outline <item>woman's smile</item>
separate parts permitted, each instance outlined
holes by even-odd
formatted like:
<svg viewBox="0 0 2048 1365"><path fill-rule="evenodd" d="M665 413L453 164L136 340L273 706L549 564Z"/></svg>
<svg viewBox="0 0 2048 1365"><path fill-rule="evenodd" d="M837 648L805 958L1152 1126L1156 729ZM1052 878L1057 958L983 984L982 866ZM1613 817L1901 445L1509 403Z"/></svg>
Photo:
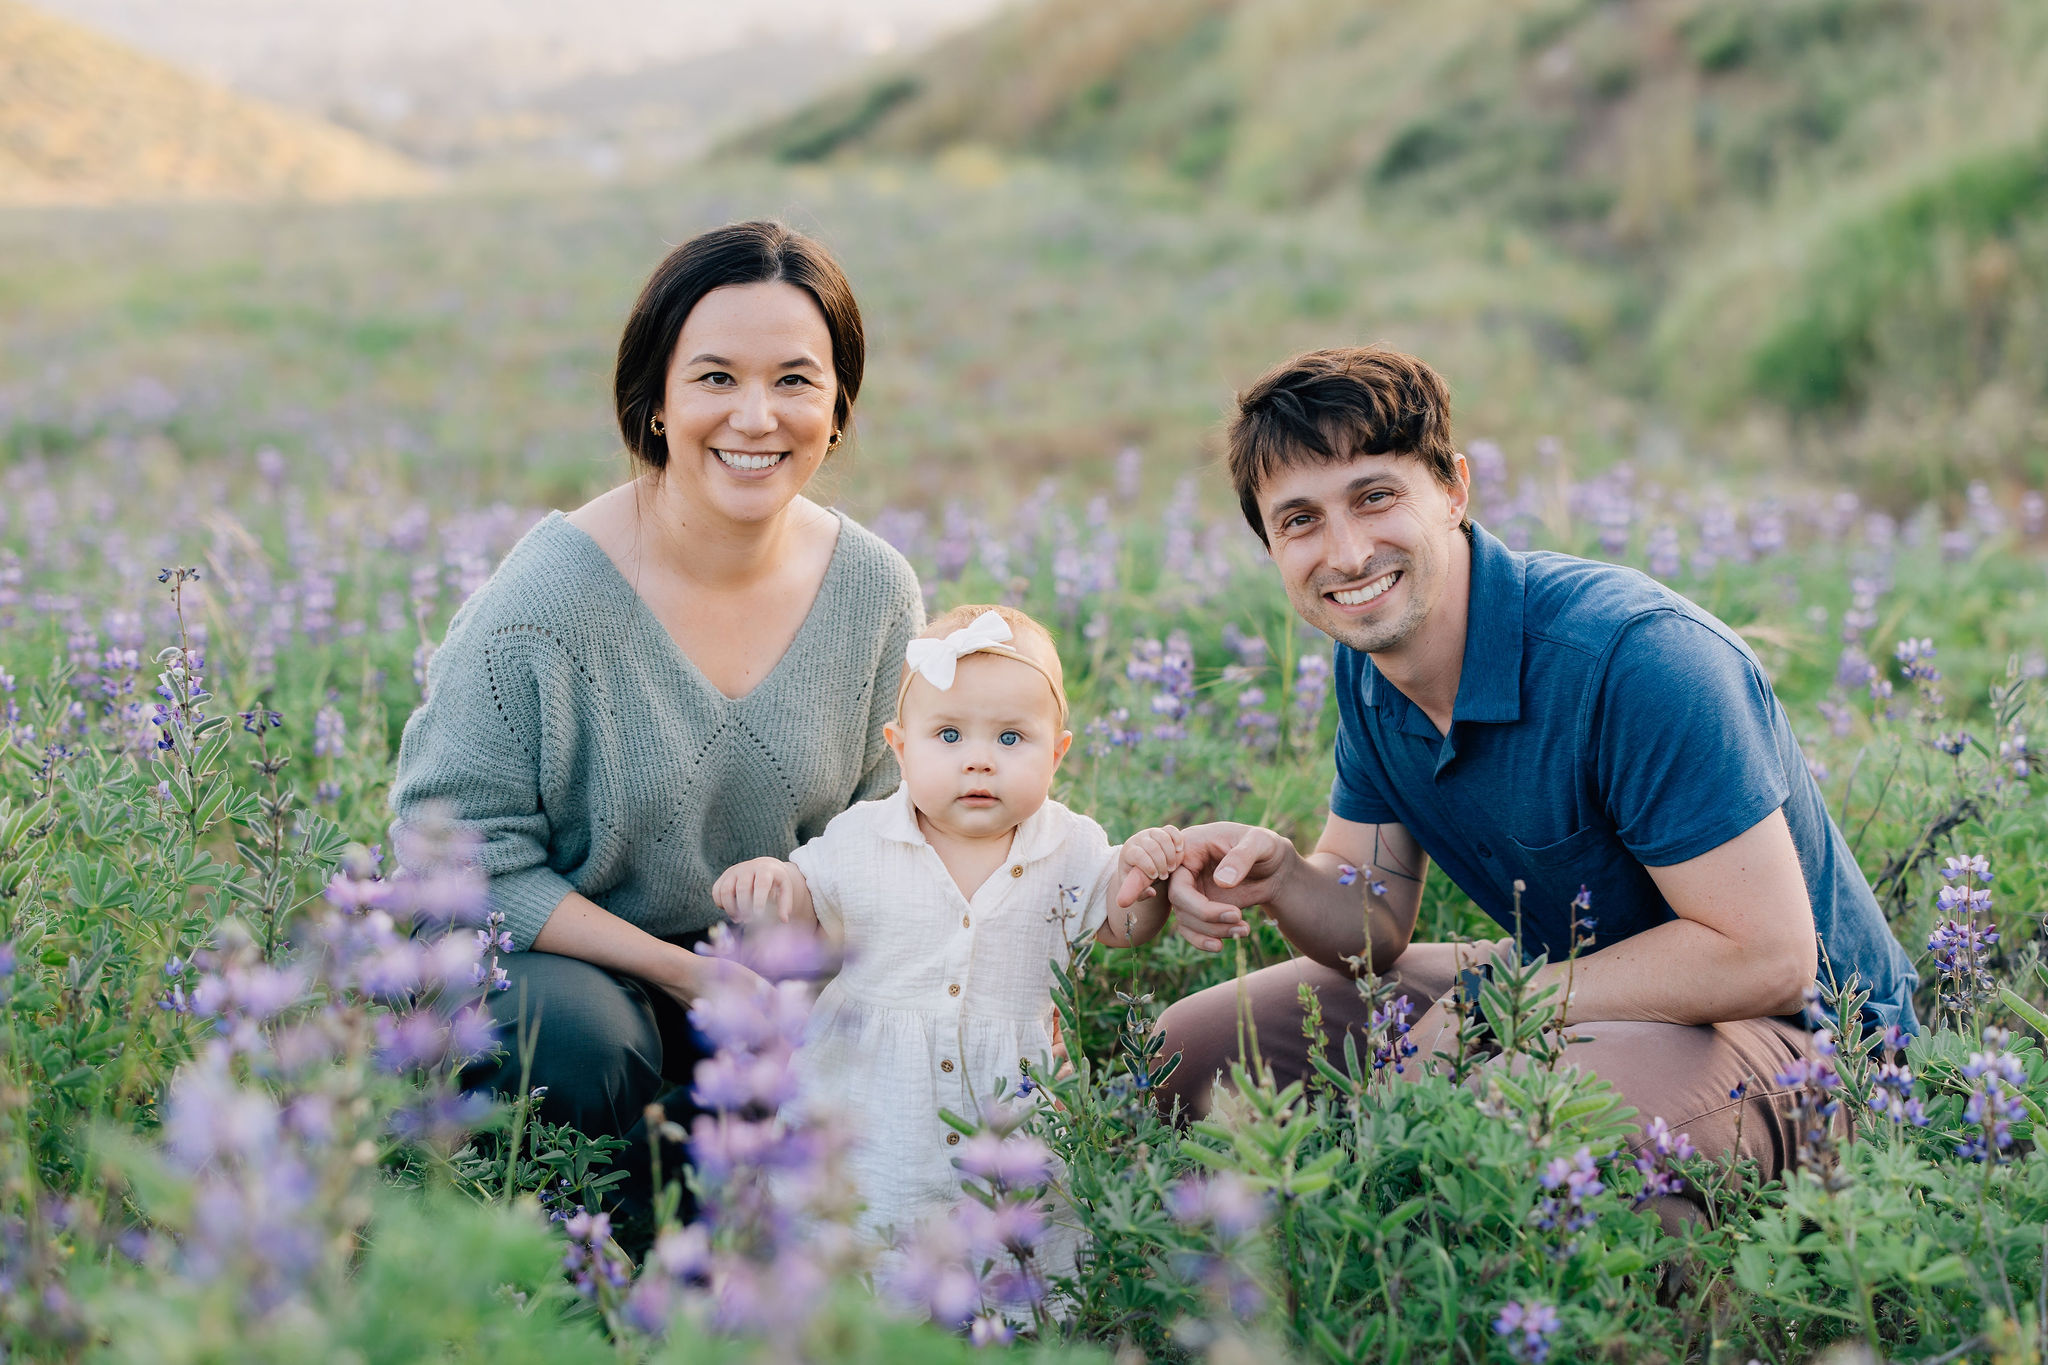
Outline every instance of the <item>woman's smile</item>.
<svg viewBox="0 0 2048 1365"><path fill-rule="evenodd" d="M756 452L713 447L713 453L725 467L737 473L761 473L773 469L788 457L788 450Z"/></svg>

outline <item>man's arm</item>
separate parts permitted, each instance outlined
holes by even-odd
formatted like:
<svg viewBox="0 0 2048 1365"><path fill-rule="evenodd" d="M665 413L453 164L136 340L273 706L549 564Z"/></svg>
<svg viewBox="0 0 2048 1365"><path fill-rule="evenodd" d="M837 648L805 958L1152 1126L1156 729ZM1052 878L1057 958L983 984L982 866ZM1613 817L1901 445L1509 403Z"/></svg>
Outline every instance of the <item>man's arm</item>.
<svg viewBox="0 0 2048 1365"><path fill-rule="evenodd" d="M1305 857L1275 831L1225 822L1183 830L1184 857L1168 883L1168 898L1176 913L1178 932L1197 947L1215 952L1224 940L1248 933L1242 910L1263 905L1287 940L1309 958L1340 971L1354 970L1346 958L1367 957L1374 972L1384 971L1407 947L1416 919L1429 860L1401 824L1365 825L1330 816L1313 852ZM1346 885L1344 867L1355 869L1356 877Z"/></svg>
<svg viewBox="0 0 2048 1365"><path fill-rule="evenodd" d="M1698 1025L1798 1012L1818 967L1816 935L1808 888L1782 809L1718 847L1682 863L1646 869L1679 918L1580 958L1570 969L1572 995L1567 1020L1645 1020ZM1565 963L1546 967L1544 981L1565 979Z"/></svg>

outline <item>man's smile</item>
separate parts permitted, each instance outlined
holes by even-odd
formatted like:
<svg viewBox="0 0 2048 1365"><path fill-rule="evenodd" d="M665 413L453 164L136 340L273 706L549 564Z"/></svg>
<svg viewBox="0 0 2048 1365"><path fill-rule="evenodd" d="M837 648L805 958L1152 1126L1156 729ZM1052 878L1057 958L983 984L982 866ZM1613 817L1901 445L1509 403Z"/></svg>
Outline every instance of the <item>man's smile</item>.
<svg viewBox="0 0 2048 1365"><path fill-rule="evenodd" d="M1334 591L1323 594L1327 599L1343 606L1361 606L1376 600L1392 587L1401 576L1401 571L1395 570L1374 579L1359 587Z"/></svg>

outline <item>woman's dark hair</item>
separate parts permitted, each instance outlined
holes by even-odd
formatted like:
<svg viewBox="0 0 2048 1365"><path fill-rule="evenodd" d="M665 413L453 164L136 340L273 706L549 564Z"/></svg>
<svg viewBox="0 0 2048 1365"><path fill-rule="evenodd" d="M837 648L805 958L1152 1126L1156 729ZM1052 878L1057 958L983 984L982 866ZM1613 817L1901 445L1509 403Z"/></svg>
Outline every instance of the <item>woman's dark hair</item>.
<svg viewBox="0 0 2048 1365"><path fill-rule="evenodd" d="M1274 368L1241 395L1228 429L1228 465L1244 517L1263 543L1268 542L1259 502L1259 486L1279 469L1317 463L1345 463L1365 455L1393 454L1417 458L1444 487L1455 489L1458 482L1448 387L1435 371L1415 357L1374 345L1308 351Z"/></svg>
<svg viewBox="0 0 2048 1365"><path fill-rule="evenodd" d="M656 471L666 467L667 443L650 428L662 401L670 362L684 322L703 296L721 287L783 281L802 289L818 304L830 335L837 388L833 417L835 431L845 431L862 379L866 346L860 313L847 279L834 257L818 242L776 221L746 221L707 231L676 247L651 274L631 311L620 340L615 373L615 402L621 434L634 459Z"/></svg>

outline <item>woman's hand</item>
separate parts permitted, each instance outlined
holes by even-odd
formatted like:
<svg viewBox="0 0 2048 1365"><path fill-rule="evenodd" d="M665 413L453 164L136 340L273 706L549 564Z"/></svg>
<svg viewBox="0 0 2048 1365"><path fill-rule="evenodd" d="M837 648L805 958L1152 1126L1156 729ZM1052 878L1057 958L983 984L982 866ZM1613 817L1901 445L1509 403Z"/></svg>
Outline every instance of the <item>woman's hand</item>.
<svg viewBox="0 0 2048 1365"><path fill-rule="evenodd" d="M765 992L773 989L768 981L740 963L678 948L679 958L667 965L668 969L650 978L674 999L687 1008L694 1006L702 995L714 989L728 993Z"/></svg>
<svg viewBox="0 0 2048 1365"><path fill-rule="evenodd" d="M735 865L720 876L712 890L713 903L733 920L743 924L775 918L786 924L814 922L807 882L795 864L765 856Z"/></svg>

